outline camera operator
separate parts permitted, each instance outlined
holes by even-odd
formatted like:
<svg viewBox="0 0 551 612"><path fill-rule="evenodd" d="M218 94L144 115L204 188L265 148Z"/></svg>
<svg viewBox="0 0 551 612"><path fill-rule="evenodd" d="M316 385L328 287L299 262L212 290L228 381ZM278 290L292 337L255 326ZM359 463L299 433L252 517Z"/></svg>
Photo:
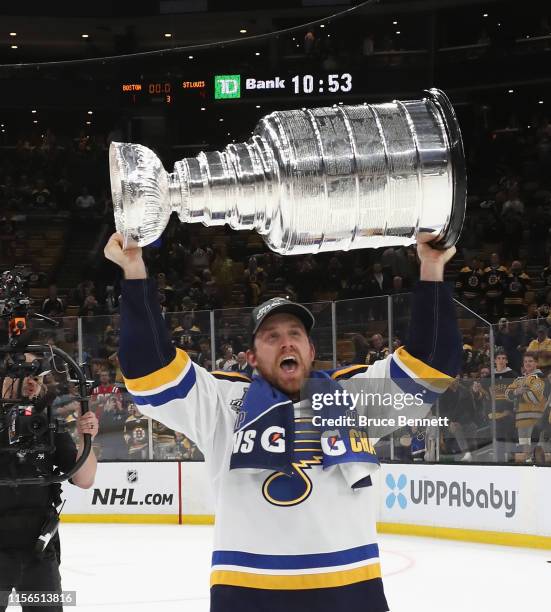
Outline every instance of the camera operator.
<svg viewBox="0 0 551 612"><path fill-rule="evenodd" d="M0 486L0 593L0 612L4 612L10 591L15 588L17 592L61 592L60 561L60 544L57 532L51 539L43 552L36 552L35 546L46 525L56 520L56 508L60 503L61 486L56 484L46 486L36 485ZM98 431L97 417L91 412L78 416L77 429L79 436L78 449L68 433L55 432L54 436L55 452L14 453L0 452L0 478L35 477L39 475L51 475L58 468L63 472L69 471L84 451L84 433L90 434L93 440ZM2 386L2 398L30 400L37 411L45 410L53 398L48 392L40 376L26 376L20 385L20 381L9 377L4 378ZM82 488L90 488L94 482L97 464L92 451L84 463L68 482ZM5 447L9 446L7 429L0 430L0 446ZM58 612L63 609L60 604L40 608L49 612ZM24 359L28 362L35 360L36 355L26 354ZM22 605L23 612L31 612L35 607Z"/></svg>

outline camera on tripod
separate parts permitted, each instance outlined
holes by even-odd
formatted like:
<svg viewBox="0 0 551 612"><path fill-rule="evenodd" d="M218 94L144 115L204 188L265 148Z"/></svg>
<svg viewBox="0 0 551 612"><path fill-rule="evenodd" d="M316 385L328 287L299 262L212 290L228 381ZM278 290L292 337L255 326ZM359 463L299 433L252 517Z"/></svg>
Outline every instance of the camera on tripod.
<svg viewBox="0 0 551 612"><path fill-rule="evenodd" d="M0 377L2 391L0 399L0 452L15 455L20 463L37 465L36 476L0 478L0 485L40 484L45 485L61 482L71 477L85 462L91 450L91 434L84 434L84 449L74 467L64 474L44 472L38 468L42 462L36 460L42 455L55 453L55 435L67 431L64 422L53 416L50 399L41 379L53 369L67 380L78 384L79 395L74 398L80 403L82 415L88 410L88 389L86 377L80 365L69 355L55 346L35 344L33 340L33 330L29 328L28 320L37 318L57 326L57 322L42 315L31 312L31 300L25 295L25 283L19 274L7 270L0 275L0 317L7 321L8 343L0 348ZM43 367L47 359L50 365Z"/></svg>

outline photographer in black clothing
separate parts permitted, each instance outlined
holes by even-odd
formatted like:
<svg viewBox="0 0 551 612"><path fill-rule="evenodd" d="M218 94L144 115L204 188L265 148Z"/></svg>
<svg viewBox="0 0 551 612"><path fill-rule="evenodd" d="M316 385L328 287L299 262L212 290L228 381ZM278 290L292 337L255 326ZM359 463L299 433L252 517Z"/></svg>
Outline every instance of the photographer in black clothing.
<svg viewBox="0 0 551 612"><path fill-rule="evenodd" d="M37 544L41 535L52 532L46 525L56 524L57 514L56 508L60 503L61 486L57 484L36 485L0 486L0 593L0 612L5 610L9 593L15 588L17 592L60 592L61 580L59 571L60 555L60 546L58 532L47 542L43 552ZM78 449L68 433L55 433L55 452L0 452L0 478L20 478L52 475L58 469L65 473L73 467L83 451L85 433L94 438L98 430L97 418L91 411L78 417L77 429L79 434ZM8 400L21 398L25 402L44 409L53 399L48 394L40 376L26 376L23 380L19 391L19 381L6 377L2 382L2 398ZM97 466L95 455L91 452L85 462L69 481L80 488L88 488L93 485ZM3 426L0 430L0 449L9 447L9 431ZM42 611L57 612L63 609L61 605L41 606ZM23 612L34 610L34 606L23 606ZM32 361L35 357L27 353L25 361Z"/></svg>

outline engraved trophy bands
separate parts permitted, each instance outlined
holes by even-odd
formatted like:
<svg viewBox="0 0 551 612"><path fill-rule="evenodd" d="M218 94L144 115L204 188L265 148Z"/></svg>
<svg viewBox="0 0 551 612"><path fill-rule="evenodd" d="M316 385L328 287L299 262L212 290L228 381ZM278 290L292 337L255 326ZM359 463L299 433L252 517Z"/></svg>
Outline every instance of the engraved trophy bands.
<svg viewBox="0 0 551 612"><path fill-rule="evenodd" d="M201 152L198 156L176 162L172 173L166 172L157 156L149 149L141 145L112 142L110 149L110 172L116 227L123 234L125 248L150 244L160 236L174 210L183 223L203 222L206 226L228 224L234 229L257 230L271 249L282 254L295 254L412 244L420 231L433 234L432 246L447 248L458 240L464 216L466 193L466 170L460 131L452 106L443 92L432 88L422 100L273 112L261 119L248 142L231 144L222 151Z"/></svg>

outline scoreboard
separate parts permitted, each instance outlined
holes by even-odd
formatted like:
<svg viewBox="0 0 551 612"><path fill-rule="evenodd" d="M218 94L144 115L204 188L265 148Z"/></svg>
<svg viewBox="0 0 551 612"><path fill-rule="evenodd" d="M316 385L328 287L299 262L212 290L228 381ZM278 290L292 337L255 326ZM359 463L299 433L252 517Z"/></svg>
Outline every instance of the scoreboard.
<svg viewBox="0 0 551 612"><path fill-rule="evenodd" d="M183 80L178 82L163 80L156 81L130 82L125 82L121 84L121 91L123 95L123 99L126 104L146 104L150 103L171 104L180 97L180 90L186 94L194 92L201 97L206 97L206 80ZM186 95L184 97L190 97Z"/></svg>
<svg viewBox="0 0 551 612"><path fill-rule="evenodd" d="M269 74L214 74L186 79L172 80L148 80L130 81L121 83L121 91L124 105L141 105L156 104L169 105L191 100L200 100L207 102L222 100L231 100L287 97L286 98L315 96L342 97L355 92L357 80L351 72L329 73Z"/></svg>

